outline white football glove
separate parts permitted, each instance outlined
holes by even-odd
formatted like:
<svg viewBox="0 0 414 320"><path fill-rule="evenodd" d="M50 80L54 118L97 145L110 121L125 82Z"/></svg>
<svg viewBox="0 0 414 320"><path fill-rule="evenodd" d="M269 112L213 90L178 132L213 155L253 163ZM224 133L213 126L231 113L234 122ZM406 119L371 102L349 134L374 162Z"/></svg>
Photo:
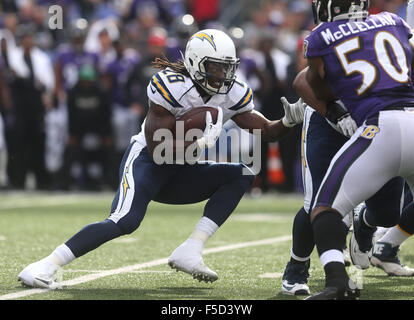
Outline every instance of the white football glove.
<svg viewBox="0 0 414 320"><path fill-rule="evenodd" d="M221 133L223 122L222 124L223 117L223 113L222 109L218 106L218 111L217 120L216 124L213 123L211 114L210 112L206 112L206 126L204 132L203 137L197 140L197 142L201 149L208 148L210 148L215 145L216 142Z"/></svg>
<svg viewBox="0 0 414 320"><path fill-rule="evenodd" d="M351 137L358 128L357 124L356 123L349 113L347 113L338 119L338 121L336 125L337 128L340 133L347 137Z"/></svg>
<svg viewBox="0 0 414 320"><path fill-rule="evenodd" d="M284 126L289 128L294 126L303 122L305 107L306 109L306 102L305 104L301 97L296 103L290 104L285 97L281 97L281 101L283 105L285 113L285 115L282 119L282 122Z"/></svg>

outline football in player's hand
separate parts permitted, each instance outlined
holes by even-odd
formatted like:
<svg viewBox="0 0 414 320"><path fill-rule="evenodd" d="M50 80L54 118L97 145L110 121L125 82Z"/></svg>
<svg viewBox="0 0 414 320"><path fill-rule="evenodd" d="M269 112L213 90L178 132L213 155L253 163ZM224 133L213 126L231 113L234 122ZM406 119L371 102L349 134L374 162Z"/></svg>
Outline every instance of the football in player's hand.
<svg viewBox="0 0 414 320"><path fill-rule="evenodd" d="M199 129L204 131L206 123L206 112L210 112L212 119L213 123L216 123L217 120L218 110L214 108L208 107L197 107L193 108L176 120L179 121L183 121L184 125L184 133L191 129Z"/></svg>

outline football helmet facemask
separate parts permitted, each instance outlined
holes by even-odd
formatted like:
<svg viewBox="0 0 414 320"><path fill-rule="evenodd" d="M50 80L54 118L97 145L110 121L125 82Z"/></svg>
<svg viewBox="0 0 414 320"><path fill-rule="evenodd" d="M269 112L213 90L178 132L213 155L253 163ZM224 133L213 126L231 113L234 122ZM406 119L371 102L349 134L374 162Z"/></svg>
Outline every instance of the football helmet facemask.
<svg viewBox="0 0 414 320"><path fill-rule="evenodd" d="M187 43L185 53L183 58L184 64L192 79L196 83L210 95L219 94L225 94L229 92L233 85L235 80L235 73L240 60L236 55L235 45L230 37L222 31L214 29L205 29L194 34Z"/></svg>
<svg viewBox="0 0 414 320"><path fill-rule="evenodd" d="M322 22L329 22L346 19L351 20L358 20L365 19L368 15L368 11L370 4L369 0L312 0L312 8L314 19L315 24L318 24Z"/></svg>

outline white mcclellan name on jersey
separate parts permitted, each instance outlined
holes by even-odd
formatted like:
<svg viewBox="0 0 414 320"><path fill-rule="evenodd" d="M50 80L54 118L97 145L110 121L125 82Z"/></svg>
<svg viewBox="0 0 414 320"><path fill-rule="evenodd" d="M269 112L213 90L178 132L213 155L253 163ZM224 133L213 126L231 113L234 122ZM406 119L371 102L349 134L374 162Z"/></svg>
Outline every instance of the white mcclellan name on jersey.
<svg viewBox="0 0 414 320"><path fill-rule="evenodd" d="M236 115L254 109L253 96L253 91L245 82L241 81L236 78L235 82L230 91L226 94L218 94L214 95L206 102L204 102L190 77L187 77L168 68L159 72L153 76L147 88L147 94L149 99L156 104L162 106L177 118L178 118L193 108L202 107L207 107L216 108L221 107L223 111L223 123L230 119ZM131 141L138 141L141 145L146 146L146 142L144 133L145 123L145 119L139 134L132 137Z"/></svg>

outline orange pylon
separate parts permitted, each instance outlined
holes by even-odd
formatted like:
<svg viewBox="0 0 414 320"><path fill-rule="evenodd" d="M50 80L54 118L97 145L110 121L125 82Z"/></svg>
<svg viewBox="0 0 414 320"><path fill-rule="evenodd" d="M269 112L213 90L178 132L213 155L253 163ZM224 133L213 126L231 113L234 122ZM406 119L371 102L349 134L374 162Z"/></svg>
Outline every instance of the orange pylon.
<svg viewBox="0 0 414 320"><path fill-rule="evenodd" d="M280 155L279 146L278 142L274 142L269 144L268 155L268 160L267 158L268 164L267 172L268 174L268 180L270 184L280 184L284 183L285 179L285 176L283 170L282 163Z"/></svg>

